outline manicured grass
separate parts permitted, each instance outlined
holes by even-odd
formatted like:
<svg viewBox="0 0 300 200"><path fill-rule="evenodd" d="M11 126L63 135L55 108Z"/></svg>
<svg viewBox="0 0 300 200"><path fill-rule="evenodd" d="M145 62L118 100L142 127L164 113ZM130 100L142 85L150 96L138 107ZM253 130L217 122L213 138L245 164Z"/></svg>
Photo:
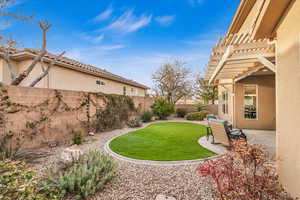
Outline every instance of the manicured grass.
<svg viewBox="0 0 300 200"><path fill-rule="evenodd" d="M114 139L109 146L115 152L121 155L132 158L144 160L167 161L192 160L193 159L205 158L216 155L216 154L198 144L198 139L206 134L206 128L201 125L192 123L172 122L162 122L150 125L143 129L125 134Z"/></svg>

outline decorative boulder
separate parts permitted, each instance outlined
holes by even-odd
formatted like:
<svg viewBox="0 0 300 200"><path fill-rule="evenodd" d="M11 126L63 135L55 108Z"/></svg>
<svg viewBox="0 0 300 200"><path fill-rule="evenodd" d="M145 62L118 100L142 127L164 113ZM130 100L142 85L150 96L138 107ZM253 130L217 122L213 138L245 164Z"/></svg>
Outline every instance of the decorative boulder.
<svg viewBox="0 0 300 200"><path fill-rule="evenodd" d="M74 146L72 147L66 148L60 153L59 158L61 161L66 162L76 160L78 160L81 155L83 154L82 150L81 150L78 148Z"/></svg>
<svg viewBox="0 0 300 200"><path fill-rule="evenodd" d="M88 135L92 136L96 135L92 132L89 132Z"/></svg>

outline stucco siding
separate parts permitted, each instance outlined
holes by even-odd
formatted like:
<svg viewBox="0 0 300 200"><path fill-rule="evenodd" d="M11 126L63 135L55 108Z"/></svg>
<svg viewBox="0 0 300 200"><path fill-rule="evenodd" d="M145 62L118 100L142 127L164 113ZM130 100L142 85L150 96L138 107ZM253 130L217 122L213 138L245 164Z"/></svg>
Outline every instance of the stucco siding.
<svg viewBox="0 0 300 200"><path fill-rule="evenodd" d="M248 129L254 129L275 130L276 128L276 104L275 99L276 101L275 92L275 75L270 75L268 76L251 76L246 78L235 84L235 124L237 128ZM244 114L244 85L257 85L257 95L258 99L257 103L257 119L245 119Z"/></svg>
<svg viewBox="0 0 300 200"><path fill-rule="evenodd" d="M116 94L123 95L124 91L123 87L126 86L126 95L133 96L145 96L145 89L140 88L126 84L104 78L99 77L70 69L55 65L51 69L48 75L41 80L35 87L42 88L46 88L68 90L78 91L95 92L101 92L109 94ZM40 63L38 63L28 77L21 82L20 86L29 86L32 82L37 77L42 73L42 69ZM24 70L31 64L32 60L28 59L23 61L13 63L14 69L18 73ZM5 62L1 68L2 78L4 83L9 84L11 81L10 76ZM102 81L105 85L100 85L95 82L98 81ZM1 63L4 59L0 59Z"/></svg>
<svg viewBox="0 0 300 200"><path fill-rule="evenodd" d="M300 154L299 150L300 132L300 73L300 28L299 24L300 20L300 1L295 1L295 2L282 22L277 32L277 77L276 81L277 87L277 151L279 168L278 168L281 180L283 184L293 196L300 197L300 192L299 188L300 184Z"/></svg>

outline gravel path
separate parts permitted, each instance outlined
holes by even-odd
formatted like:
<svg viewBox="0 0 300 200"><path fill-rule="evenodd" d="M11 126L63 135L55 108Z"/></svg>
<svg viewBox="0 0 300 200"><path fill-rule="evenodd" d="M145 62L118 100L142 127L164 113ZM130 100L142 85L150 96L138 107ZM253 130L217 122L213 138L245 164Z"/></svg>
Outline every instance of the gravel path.
<svg viewBox="0 0 300 200"><path fill-rule="evenodd" d="M156 166L136 164L116 159L114 160L118 165L117 177L105 187L105 189L89 199L92 200L155 200L157 195L162 194L169 196L174 197L178 200L209 200L213 199L211 196L211 184L207 179L200 177L196 174L196 169L198 164L191 164L171 166ZM122 129L101 133L88 137L88 141L83 145L79 146L81 150L86 151L97 149L102 149L107 141L116 136L135 130L131 128ZM40 158L34 166L35 169L42 170L57 160L57 155L64 147L58 147L60 148L51 149L52 155L44 158ZM149 125L149 123L144 125L145 126ZM180 120L174 120L178 122Z"/></svg>

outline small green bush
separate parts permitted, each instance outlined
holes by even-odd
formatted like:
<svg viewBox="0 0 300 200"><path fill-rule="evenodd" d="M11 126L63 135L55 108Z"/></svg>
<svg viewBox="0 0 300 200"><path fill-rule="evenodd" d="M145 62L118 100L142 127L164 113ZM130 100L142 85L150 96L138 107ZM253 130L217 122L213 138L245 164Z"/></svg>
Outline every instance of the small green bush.
<svg viewBox="0 0 300 200"><path fill-rule="evenodd" d="M157 98L152 106L153 114L159 117L159 119L164 120L173 113L174 113L175 109L175 108L174 104L171 103L166 100L167 99L161 98Z"/></svg>
<svg viewBox="0 0 300 200"><path fill-rule="evenodd" d="M205 119L205 118L209 113L208 111L204 110L203 111L197 112L188 113L186 116L187 121L188 120L197 121L201 121Z"/></svg>
<svg viewBox="0 0 300 200"><path fill-rule="evenodd" d="M13 148L11 142L13 135L11 134L4 134L6 135L0 137L3 137L0 140L0 160L11 159L13 159L15 156L17 150Z"/></svg>
<svg viewBox="0 0 300 200"><path fill-rule="evenodd" d="M204 110L204 109L206 105L200 102L194 105L197 111L199 112L203 110Z"/></svg>
<svg viewBox="0 0 300 200"><path fill-rule="evenodd" d="M189 111L185 108L178 108L176 109L177 117L184 118L188 112Z"/></svg>
<svg viewBox="0 0 300 200"><path fill-rule="evenodd" d="M113 161L111 157L99 151L92 151L86 154L81 155L79 159L75 161L72 161L61 164L56 167L52 168L49 172L49 176L42 182L41 187L45 191L51 191L52 197L56 190L57 193L56 196L63 197L72 197L76 199L85 199L89 196L100 190L115 176L116 166Z"/></svg>
<svg viewBox="0 0 300 200"><path fill-rule="evenodd" d="M137 119L131 119L133 120L129 120L127 123L128 127L133 128L141 127L142 125L142 124L141 120Z"/></svg>
<svg viewBox="0 0 300 200"><path fill-rule="evenodd" d="M83 142L83 136L82 131L78 130L76 131L72 131L72 137L71 141L72 139L72 144L81 145Z"/></svg>
<svg viewBox="0 0 300 200"><path fill-rule="evenodd" d="M141 120L144 122L150 122L153 116L153 113L150 111L146 111L142 113L141 116Z"/></svg>

